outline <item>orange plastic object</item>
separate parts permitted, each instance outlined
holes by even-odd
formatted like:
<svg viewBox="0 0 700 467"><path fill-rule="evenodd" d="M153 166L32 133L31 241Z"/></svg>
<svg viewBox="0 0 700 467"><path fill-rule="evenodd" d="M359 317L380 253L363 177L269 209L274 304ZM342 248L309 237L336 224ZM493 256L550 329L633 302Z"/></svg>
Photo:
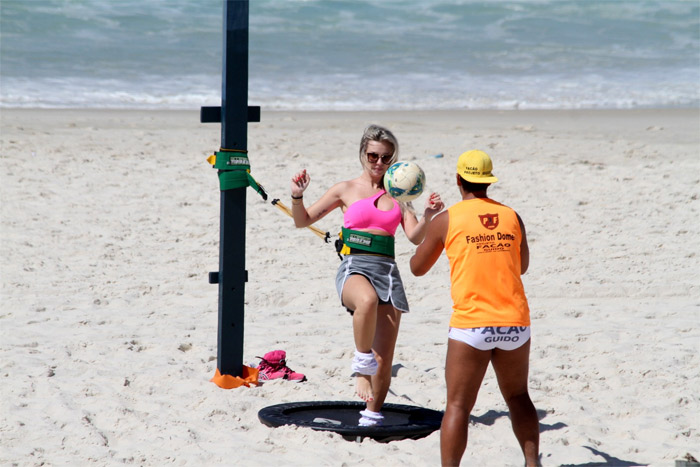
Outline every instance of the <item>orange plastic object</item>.
<svg viewBox="0 0 700 467"><path fill-rule="evenodd" d="M258 379L259 370L257 368L253 368L243 365L242 372L242 376L240 377L229 375L222 375L217 367L214 377L210 381L214 383L221 388L226 389L236 388L242 386L250 387L252 385L259 386Z"/></svg>

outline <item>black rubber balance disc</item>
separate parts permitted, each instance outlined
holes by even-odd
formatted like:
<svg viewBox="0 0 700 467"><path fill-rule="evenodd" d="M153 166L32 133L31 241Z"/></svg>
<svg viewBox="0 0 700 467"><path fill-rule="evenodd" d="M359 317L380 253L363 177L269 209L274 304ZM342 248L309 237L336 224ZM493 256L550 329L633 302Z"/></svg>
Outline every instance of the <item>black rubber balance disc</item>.
<svg viewBox="0 0 700 467"><path fill-rule="evenodd" d="M366 437L382 442L386 442L404 439L418 439L426 436L439 429L443 413L438 411L413 406L394 404L384 404L381 411L384 416L383 426L367 427L358 425L360 411L365 409L365 402L324 401L278 404L261 409L258 413L259 420L264 424L271 427L276 427L284 425L295 425L310 428L321 431L332 431L340 434L348 441L358 441Z"/></svg>

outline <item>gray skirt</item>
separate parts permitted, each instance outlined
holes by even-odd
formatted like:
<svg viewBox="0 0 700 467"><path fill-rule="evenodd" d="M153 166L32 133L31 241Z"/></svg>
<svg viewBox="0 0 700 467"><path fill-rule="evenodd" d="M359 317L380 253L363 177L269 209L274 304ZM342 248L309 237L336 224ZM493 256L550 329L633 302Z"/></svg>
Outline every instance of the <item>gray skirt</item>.
<svg viewBox="0 0 700 467"><path fill-rule="evenodd" d="M342 293L345 282L350 275L358 274L367 278L375 289L380 302L390 303L397 309L405 313L409 311L409 307L403 285L397 265L394 259L387 256L354 254L344 257L337 272L336 279L336 288L342 305Z"/></svg>

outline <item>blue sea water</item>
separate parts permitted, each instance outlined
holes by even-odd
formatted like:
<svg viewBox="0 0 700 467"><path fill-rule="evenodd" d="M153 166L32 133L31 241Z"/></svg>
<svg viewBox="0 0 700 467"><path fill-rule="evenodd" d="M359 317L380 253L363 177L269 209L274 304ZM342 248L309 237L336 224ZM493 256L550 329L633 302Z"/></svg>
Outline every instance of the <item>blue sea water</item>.
<svg viewBox="0 0 700 467"><path fill-rule="evenodd" d="M250 0L249 102L267 109L303 110L621 108L676 107L700 107L700 3L696 0L657 1L637 0L512 0ZM0 5L0 103L1 107L188 108L220 104L223 0L1 0Z"/></svg>

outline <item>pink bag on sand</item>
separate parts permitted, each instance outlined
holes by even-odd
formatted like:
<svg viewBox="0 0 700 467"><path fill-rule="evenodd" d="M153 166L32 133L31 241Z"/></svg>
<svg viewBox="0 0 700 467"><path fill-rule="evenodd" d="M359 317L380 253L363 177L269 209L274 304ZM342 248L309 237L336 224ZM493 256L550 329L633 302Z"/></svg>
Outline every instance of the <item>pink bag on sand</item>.
<svg viewBox="0 0 700 467"><path fill-rule="evenodd" d="M282 378L287 380L299 382L306 381L305 375L300 373L295 372L286 365L286 352L283 350L275 350L267 353L262 357L255 357L262 359L258 367L260 380L269 380Z"/></svg>

